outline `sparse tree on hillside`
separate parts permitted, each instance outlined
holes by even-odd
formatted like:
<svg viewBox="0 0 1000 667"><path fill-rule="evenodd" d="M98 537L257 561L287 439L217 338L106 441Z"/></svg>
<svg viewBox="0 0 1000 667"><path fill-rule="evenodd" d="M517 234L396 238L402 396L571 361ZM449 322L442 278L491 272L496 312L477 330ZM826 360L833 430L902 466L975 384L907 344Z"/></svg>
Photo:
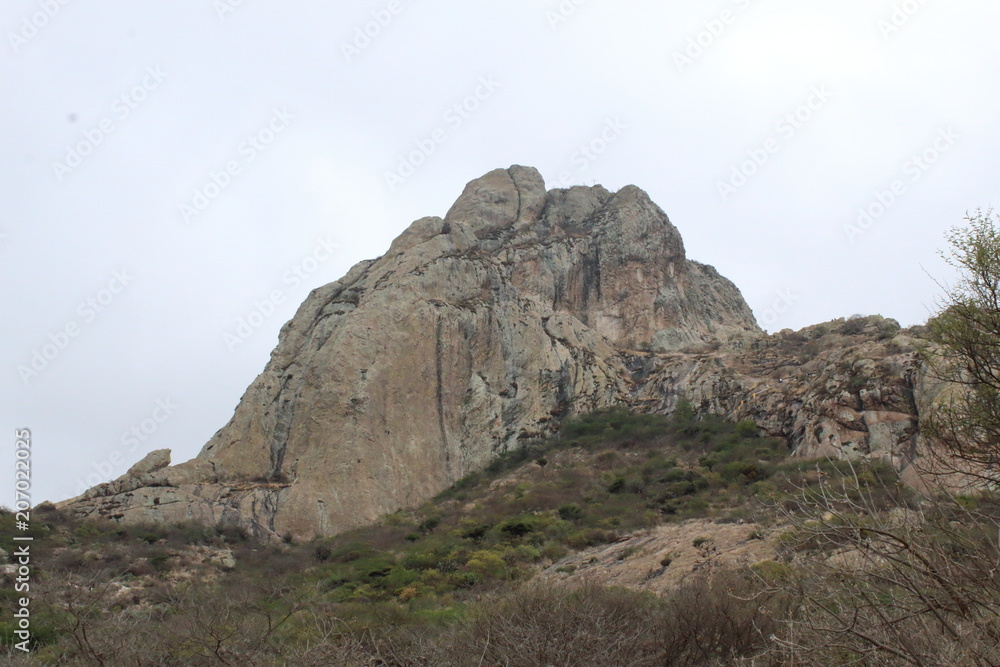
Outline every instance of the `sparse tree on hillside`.
<svg viewBox="0 0 1000 667"><path fill-rule="evenodd" d="M783 616L784 628L773 637L769 662L752 663L804 667L824 667L828 665L990 667L1000 666L1000 545L997 540L1000 527L1000 506L992 493L953 498L944 493L922 498L860 466L841 480L822 480L817 488L802 489L803 507L783 514L781 524L794 527L781 535L782 562L766 567L755 566L755 572L774 597L796 600L791 613Z"/></svg>
<svg viewBox="0 0 1000 667"><path fill-rule="evenodd" d="M947 262L959 271L958 283L947 289L941 312L928 323L931 339L937 345L926 356L935 377L958 386L961 390L950 392L939 404L939 408L925 420L925 432L943 443L947 452L959 465L953 466L993 484L1000 482L1000 229L997 224L1000 220L992 211L977 211L967 217L968 226L952 228L947 236L951 251L943 254Z"/></svg>

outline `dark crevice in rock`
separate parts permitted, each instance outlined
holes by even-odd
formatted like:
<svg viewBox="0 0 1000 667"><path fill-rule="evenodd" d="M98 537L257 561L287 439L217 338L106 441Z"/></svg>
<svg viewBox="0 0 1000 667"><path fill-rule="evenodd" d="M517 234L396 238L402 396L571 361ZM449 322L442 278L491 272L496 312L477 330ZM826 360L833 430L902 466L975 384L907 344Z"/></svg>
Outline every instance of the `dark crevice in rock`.
<svg viewBox="0 0 1000 667"><path fill-rule="evenodd" d="M435 356L436 376L436 395L438 422L442 452L442 456L446 466L446 473L449 480L453 479L450 458L444 409L443 363L444 353L442 337L444 321L439 315L436 325L436 352Z"/></svg>
<svg viewBox="0 0 1000 667"><path fill-rule="evenodd" d="M517 210L514 219L515 223L521 220L522 210L522 196L520 188L513 174L513 168L507 170L518 198Z"/></svg>
<svg viewBox="0 0 1000 667"><path fill-rule="evenodd" d="M293 376L286 376L281 389L275 399L275 406L271 409L275 410L275 422L270 445L270 468L269 475L274 476L278 475L281 470L294 417L297 392L291 390L289 386L293 380ZM301 381L295 384L301 385Z"/></svg>

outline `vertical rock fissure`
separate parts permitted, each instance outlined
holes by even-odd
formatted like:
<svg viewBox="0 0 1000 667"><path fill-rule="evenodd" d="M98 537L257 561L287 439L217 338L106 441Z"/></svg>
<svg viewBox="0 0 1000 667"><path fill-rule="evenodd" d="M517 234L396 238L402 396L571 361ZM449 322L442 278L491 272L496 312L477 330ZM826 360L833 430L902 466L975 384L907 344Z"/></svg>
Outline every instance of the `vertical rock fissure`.
<svg viewBox="0 0 1000 667"><path fill-rule="evenodd" d="M271 440L270 451L271 476L276 476L281 470L291 428L295 405L295 397L297 392L289 391L287 379L284 387L283 386L275 403L281 406L274 408L276 412L276 420Z"/></svg>
<svg viewBox="0 0 1000 667"><path fill-rule="evenodd" d="M522 199L521 192L516 180L511 172L512 170L508 169L508 174L510 177L516 193L518 197L518 201L517 212L514 219L517 223L521 218L522 204Z"/></svg>
<svg viewBox="0 0 1000 667"><path fill-rule="evenodd" d="M446 469L446 474L449 481L453 481L444 412L443 385L443 357L444 353L442 336L443 328L443 320L439 314L436 325L435 361L436 367L436 397L439 427L442 451Z"/></svg>
<svg viewBox="0 0 1000 667"><path fill-rule="evenodd" d="M588 253L583 256L581 264L582 282L581 288L583 305L585 309L594 303L598 303L602 300L601 269L600 247L595 243ZM589 319L581 318L585 323L590 324ZM592 294L596 297L592 302Z"/></svg>

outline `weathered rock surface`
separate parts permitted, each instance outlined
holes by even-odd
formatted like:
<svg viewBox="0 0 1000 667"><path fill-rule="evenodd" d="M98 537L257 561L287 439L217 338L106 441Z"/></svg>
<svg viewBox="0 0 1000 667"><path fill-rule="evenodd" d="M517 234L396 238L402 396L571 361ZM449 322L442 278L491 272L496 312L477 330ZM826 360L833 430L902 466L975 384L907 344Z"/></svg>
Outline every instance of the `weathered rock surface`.
<svg viewBox="0 0 1000 667"><path fill-rule="evenodd" d="M232 418L192 461L163 468L163 453L149 457L124 476L65 503L82 515L98 514L126 521L187 519L239 524L262 536L332 534L428 499L523 439L550 435L564 416L615 404L668 413L684 395L701 410L754 419L770 433L785 436L801 455L885 456L904 469L915 457L919 371L910 345L890 320L873 319L851 325L846 334L823 330L764 337L737 288L712 268L687 259L679 232L643 191L631 185L613 194L599 186L547 191L537 170L517 166L492 172L470 183L446 216L415 221L380 259L358 263L343 279L313 291L284 329L265 369L246 391Z"/></svg>
<svg viewBox="0 0 1000 667"><path fill-rule="evenodd" d="M767 433L788 439L791 452L800 457L869 458L886 460L914 481L912 465L928 447L920 435L919 422L935 399L940 387L929 380L916 352L916 340L902 331L894 320L874 316L843 321L839 320L810 327L798 332L785 331L740 345L698 354L657 355L640 390L636 394L633 405L652 412L669 412L680 395L691 401L698 412L722 414L734 419L752 419Z"/></svg>
<svg viewBox="0 0 1000 667"><path fill-rule="evenodd" d="M137 477L144 475L149 475L170 465L171 457L171 451L168 449L153 450L141 460L132 466L127 472L127 476Z"/></svg>
<svg viewBox="0 0 1000 667"><path fill-rule="evenodd" d="M777 536L789 526L769 527L754 523L733 523L725 524L703 519L698 519L677 523L669 523L626 536L613 543L587 548L562 558L542 571L536 583L549 586L554 582L584 582L668 594L689 580L774 560L778 554Z"/></svg>

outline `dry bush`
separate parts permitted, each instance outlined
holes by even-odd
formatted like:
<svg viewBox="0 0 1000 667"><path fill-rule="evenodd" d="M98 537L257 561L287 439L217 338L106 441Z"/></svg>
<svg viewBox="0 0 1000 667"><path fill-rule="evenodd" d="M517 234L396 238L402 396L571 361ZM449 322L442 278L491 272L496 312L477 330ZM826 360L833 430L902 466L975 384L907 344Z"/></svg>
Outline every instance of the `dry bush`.
<svg viewBox="0 0 1000 667"><path fill-rule="evenodd" d="M799 527L789 545L795 575L775 588L801 597L801 607L787 618L773 651L790 664L823 666L844 664L979 667L1000 664L1000 514L995 505L963 503L944 494L915 509L902 507L886 510L882 504L883 493L876 490L858 495L856 488L847 492L825 485L813 518L789 516Z"/></svg>
<svg viewBox="0 0 1000 667"><path fill-rule="evenodd" d="M287 624L306 609L304 599L307 591L273 583L245 584L222 590L209 591L191 587L182 592L172 591L157 605L134 604L113 577L105 575L86 581L61 582L58 589L48 586L39 590L39 598L46 620L54 626L60 638L56 644L44 648L44 658L62 665L93 665L113 667L155 665L222 665L259 666L283 664L282 655L289 651L289 639L282 634Z"/></svg>
<svg viewBox="0 0 1000 667"><path fill-rule="evenodd" d="M479 616L438 649L439 664L466 664L535 666L660 665L692 666L729 665L741 658L762 652L769 634L776 628L774 618L781 605L773 605L779 596L768 593L762 598L742 576L733 573L695 580L667 600L636 591L585 584L574 588L529 586L484 603Z"/></svg>
<svg viewBox="0 0 1000 667"><path fill-rule="evenodd" d="M142 636L148 634L154 623L152 610L122 609L125 603L122 589L107 572L97 572L84 577L68 577L62 580L41 582L32 589L36 597L34 602L41 613L36 613L36 621L40 618L55 631L60 640L54 645L45 647L44 655L61 665L99 665L149 664L130 660L124 663L123 658L143 643ZM114 613L107 612L118 607Z"/></svg>
<svg viewBox="0 0 1000 667"><path fill-rule="evenodd" d="M0 647L0 666L5 667L29 667L32 663L30 655L23 652L12 647Z"/></svg>
<svg viewBox="0 0 1000 667"><path fill-rule="evenodd" d="M622 663L643 664L656 654L655 640L647 633L655 624L658 610L653 602L633 593L585 585L575 591L532 587L498 599L483 612L457 640L453 650L459 663L464 658L471 662L481 660L485 664L514 664L526 666L604 664Z"/></svg>
<svg viewBox="0 0 1000 667"><path fill-rule="evenodd" d="M725 571L715 575L712 580L698 580L684 585L669 597L667 603L669 623L666 628L665 652L671 656L668 664L685 665L724 665L738 664L742 661L761 667L770 663L763 657L773 637L781 629L781 619L787 617L797 605L798 595L787 591L764 587L746 571Z"/></svg>
<svg viewBox="0 0 1000 667"><path fill-rule="evenodd" d="M476 604L469 619L443 628L412 624L386 610L381 617L359 626L340 619L336 607L315 611L315 640L282 656L292 665L379 665L383 667L464 667L470 665L515 665L519 667L580 667L618 665L642 666L713 667L725 665L778 665L777 658L762 657L788 603L785 597L762 591L742 575L726 573L694 580L666 601L651 594L585 583L574 587L529 585L516 590L496 593Z"/></svg>

